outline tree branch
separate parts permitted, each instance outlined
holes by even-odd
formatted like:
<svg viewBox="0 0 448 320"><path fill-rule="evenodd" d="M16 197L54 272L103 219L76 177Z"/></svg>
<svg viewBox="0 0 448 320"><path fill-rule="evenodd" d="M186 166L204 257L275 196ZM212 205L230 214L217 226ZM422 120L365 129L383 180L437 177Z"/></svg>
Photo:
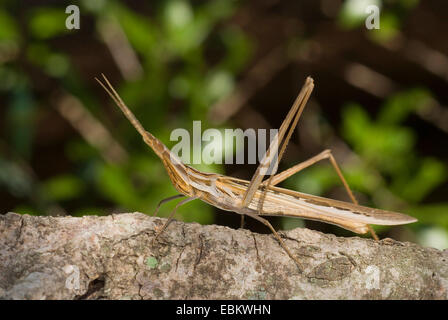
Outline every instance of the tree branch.
<svg viewBox="0 0 448 320"><path fill-rule="evenodd" d="M155 243L151 243L156 230L161 227L166 219L154 218L138 213L107 216L63 217L39 217L9 213L0 217L0 297L8 299L206 299L448 299L448 250L442 251L387 239L377 242L356 237L342 238L306 229L297 229L281 233L292 252L299 257L306 270L301 274L295 264L281 248L272 235L255 234L247 230L236 230L216 225L202 226L198 224L173 221Z"/></svg>

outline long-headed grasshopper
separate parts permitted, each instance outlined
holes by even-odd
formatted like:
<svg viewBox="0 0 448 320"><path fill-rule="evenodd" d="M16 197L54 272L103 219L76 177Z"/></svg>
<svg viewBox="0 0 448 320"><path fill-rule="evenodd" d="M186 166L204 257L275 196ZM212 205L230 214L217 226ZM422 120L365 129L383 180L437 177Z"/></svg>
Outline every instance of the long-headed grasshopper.
<svg viewBox="0 0 448 320"><path fill-rule="evenodd" d="M227 211L231 211L254 218L267 226L272 232L288 255L295 261L299 268L303 270L301 263L290 251L268 220L261 216L280 216L297 217L330 223L360 234L371 232L373 237L378 239L369 224L382 225L397 225L415 222L415 218L400 213L365 207L358 204L330 150L326 150L321 153L278 174L271 174L269 178L262 182L264 176L273 163L277 164L281 160L289 140L297 124L314 86L313 80L308 77L298 96L263 158L251 181L244 180L213 173L205 173L186 165L159 140L150 133L145 130L114 89L107 79L103 74L104 83L96 79L111 97L143 138L144 142L153 150L162 161L174 186L181 194L162 200L158 205L154 216L162 203L181 197L187 197L178 203L166 222L156 235L155 240L168 224L179 206L195 199L199 199L214 206ZM302 193L274 186L303 169L323 159L328 159L337 173L353 203L344 202Z"/></svg>

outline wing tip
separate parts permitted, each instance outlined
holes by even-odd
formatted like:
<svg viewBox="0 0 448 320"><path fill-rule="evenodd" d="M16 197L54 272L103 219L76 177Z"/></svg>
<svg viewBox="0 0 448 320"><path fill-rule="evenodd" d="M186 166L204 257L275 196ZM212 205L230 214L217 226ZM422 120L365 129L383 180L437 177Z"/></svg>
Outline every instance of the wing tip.
<svg viewBox="0 0 448 320"><path fill-rule="evenodd" d="M400 217L389 221L383 221L383 223L377 225L402 225L407 224L414 223L418 221L419 220L415 218L404 214L400 214ZM377 223L373 223L371 224L375 224Z"/></svg>
<svg viewBox="0 0 448 320"><path fill-rule="evenodd" d="M306 80L306 84L309 85L314 85L314 80L311 76L307 76Z"/></svg>
<svg viewBox="0 0 448 320"><path fill-rule="evenodd" d="M408 219L406 223L413 223L418 222L418 219L414 218L415 217L408 216Z"/></svg>

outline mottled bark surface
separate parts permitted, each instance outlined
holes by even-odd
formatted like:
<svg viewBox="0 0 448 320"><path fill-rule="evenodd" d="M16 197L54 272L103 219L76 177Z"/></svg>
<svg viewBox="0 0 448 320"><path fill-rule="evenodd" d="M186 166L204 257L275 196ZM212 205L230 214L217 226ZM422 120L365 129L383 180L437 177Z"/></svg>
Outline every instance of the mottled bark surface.
<svg viewBox="0 0 448 320"><path fill-rule="evenodd" d="M114 215L105 217L89 216L80 218L68 217L37 217L10 213L0 217L0 297L10 299L253 299L448 299L448 252L390 240L377 242L356 237L344 238L305 229L297 229L281 233L286 243L306 268L301 274L293 261L286 255L272 235L255 234L247 230L235 230L217 225L203 226L193 223L172 222L155 244L151 243L156 230L164 223L165 219L153 218L139 213Z"/></svg>

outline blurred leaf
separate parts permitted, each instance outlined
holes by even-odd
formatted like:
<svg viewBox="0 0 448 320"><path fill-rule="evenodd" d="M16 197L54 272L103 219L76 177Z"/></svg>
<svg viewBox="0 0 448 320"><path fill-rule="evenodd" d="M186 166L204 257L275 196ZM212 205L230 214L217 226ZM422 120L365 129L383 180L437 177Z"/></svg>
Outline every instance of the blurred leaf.
<svg viewBox="0 0 448 320"><path fill-rule="evenodd" d="M228 17L234 12L236 1L230 0L217 0L213 1L205 2L205 5L198 9L198 13L201 17L201 19L207 19L209 22L209 24L213 24L224 18Z"/></svg>
<svg viewBox="0 0 448 320"><path fill-rule="evenodd" d="M448 203L437 203L433 204L429 204L417 206L413 207L408 210L409 214L418 219L420 224L436 225L444 228L448 231Z"/></svg>
<svg viewBox="0 0 448 320"><path fill-rule="evenodd" d="M230 15L233 10L233 1L218 0L207 2L195 10L188 1L182 0L171 0L166 2L163 8L163 24L165 28L165 36L168 47L174 55L185 55L191 51L195 51L196 54L190 57L196 59L198 53L197 51L200 45L212 29L213 25L218 21Z"/></svg>
<svg viewBox="0 0 448 320"><path fill-rule="evenodd" d="M426 90L420 89L413 89L398 94L388 99L384 106L382 108L380 113L378 117L378 121L384 124L397 124L405 120L410 114L420 110L424 109L426 105L430 102L431 98L430 94Z"/></svg>
<svg viewBox="0 0 448 320"><path fill-rule="evenodd" d="M48 74L55 77L61 77L65 75L68 71L70 66L70 62L66 56L62 54L57 53L59 54L54 53L49 56L46 62L45 69Z"/></svg>
<svg viewBox="0 0 448 320"><path fill-rule="evenodd" d="M223 41L226 46L227 50L227 54L224 58L224 61L222 62L223 68L235 72L240 71L243 66L245 65L252 53L253 48L251 43L248 38L243 31L236 27L231 27L225 28L221 34Z"/></svg>
<svg viewBox="0 0 448 320"><path fill-rule="evenodd" d="M191 49L197 48L202 41L209 30L206 22L201 20L195 19L193 10L188 1L180 0L172 0L166 2L164 8L163 21L165 28L167 39L167 43L174 54L184 54Z"/></svg>
<svg viewBox="0 0 448 320"><path fill-rule="evenodd" d="M285 185L290 189L315 195L321 195L326 192L330 188L338 183L338 178L336 174L332 171L333 169L327 164L320 164L322 165L313 166L306 169L302 171L298 174L293 176L289 179L285 181Z"/></svg>
<svg viewBox="0 0 448 320"><path fill-rule="evenodd" d="M190 91L190 84L187 78L181 75L175 77L170 81L169 88L171 95L176 98L186 98L188 94Z"/></svg>
<svg viewBox="0 0 448 320"><path fill-rule="evenodd" d="M40 213L33 208L29 206L24 205L20 205L16 207L11 211L20 214L26 214L34 216L38 216L39 214Z"/></svg>
<svg viewBox="0 0 448 320"><path fill-rule="evenodd" d="M10 15L5 11L0 9L0 43L4 42L5 41L11 41L16 42L20 40L20 32L18 27L13 17Z"/></svg>
<svg viewBox="0 0 448 320"><path fill-rule="evenodd" d="M360 105L351 103L344 107L343 112L343 129L345 138L355 144L363 144L364 129L371 126L370 121L368 114L364 111Z"/></svg>
<svg viewBox="0 0 448 320"><path fill-rule="evenodd" d="M155 29L151 24L148 18L141 16L124 6L116 4L113 8L116 19L114 19L113 23L119 23L122 27L131 44L139 53L149 57L151 57L151 52L161 45L157 40L157 34ZM98 23L104 23L111 17L101 17Z"/></svg>
<svg viewBox="0 0 448 320"><path fill-rule="evenodd" d="M89 0L83 0L81 1L83 8L91 12L98 13L102 12L101 11L102 9L103 11L108 0L93 0L95 1Z"/></svg>
<svg viewBox="0 0 448 320"><path fill-rule="evenodd" d="M155 157L140 155L142 156L134 156L131 165L132 165L131 169L140 179L141 183L146 184L162 184L169 183L169 176L159 159Z"/></svg>
<svg viewBox="0 0 448 320"><path fill-rule="evenodd" d="M360 106L352 104L343 109L343 129L344 137L353 145L356 152L362 155L376 166L385 169L385 171L391 173L403 167L403 162L407 162L406 157L412 149L415 140L413 132L409 129L402 127L381 124L372 122L366 113Z"/></svg>
<svg viewBox="0 0 448 320"><path fill-rule="evenodd" d="M29 61L37 66L42 66L45 64L41 61L45 61L51 53L50 48L43 42L36 42L34 43L30 43L27 48L26 56Z"/></svg>
<svg viewBox="0 0 448 320"><path fill-rule="evenodd" d="M409 180L405 180L405 183L396 188L401 196L408 201L412 203L417 203L424 199L428 194L430 192L439 185L446 180L447 177L445 165L436 159L428 158L423 159L420 167L413 178Z"/></svg>
<svg viewBox="0 0 448 320"><path fill-rule="evenodd" d="M341 9L339 13L338 21L341 26L348 29L352 29L364 24L364 22L368 15L365 11L369 5L376 5L381 9L381 0L345 0ZM381 24L383 22L381 18Z"/></svg>
<svg viewBox="0 0 448 320"><path fill-rule="evenodd" d="M68 72L70 68L70 63L66 55L59 53L54 52L43 42L29 44L27 51L27 57L29 61L37 66L42 68L44 72L51 76L56 77L61 77L65 76Z"/></svg>
<svg viewBox="0 0 448 320"><path fill-rule="evenodd" d="M281 220L281 229L284 230L291 230L297 228L304 228L305 226L305 221L302 219L286 217L282 217Z"/></svg>
<svg viewBox="0 0 448 320"><path fill-rule="evenodd" d="M177 214L177 218L179 218L183 221L188 222L193 222L205 225L212 224L214 220L214 215L213 208L210 204L205 203L198 199L188 203L180 207Z"/></svg>
<svg viewBox="0 0 448 320"><path fill-rule="evenodd" d="M206 91L211 103L214 102L224 97L233 91L234 86L235 86L233 77L229 72L222 70L214 70L209 76L207 82L206 80L207 86Z"/></svg>
<svg viewBox="0 0 448 320"><path fill-rule="evenodd" d="M105 165L99 168L99 171L97 182L99 191L112 201L117 203L127 208L137 208L139 201L136 195L136 191L133 186L130 180L129 176L123 168L111 165Z"/></svg>
<svg viewBox="0 0 448 320"><path fill-rule="evenodd" d="M381 185L381 181L379 177L375 175L373 171L366 167L361 164L356 165L350 164L347 165L343 164L344 166L342 169L345 177L352 190L355 190L369 194L373 192Z"/></svg>
<svg viewBox="0 0 448 320"><path fill-rule="evenodd" d="M49 199L56 202L60 201L69 200L80 196L84 189L84 185L83 181L79 178L72 175L67 174L54 177L49 179L42 184L43 191Z"/></svg>
<svg viewBox="0 0 448 320"><path fill-rule="evenodd" d="M387 12L381 12L380 29L372 29L368 34L372 40L379 42L393 41L394 37L399 34L400 20L395 14Z"/></svg>
<svg viewBox="0 0 448 320"><path fill-rule="evenodd" d="M193 21L193 10L190 5L188 1L178 0L170 0L172 1L167 1L164 10L164 21L168 28L173 29L180 29L185 27Z"/></svg>
<svg viewBox="0 0 448 320"><path fill-rule="evenodd" d="M60 35L65 34L71 32L66 27L65 21L68 16L62 8L40 7L31 12L28 22L28 27L31 34L35 37L39 39L46 39L54 37Z"/></svg>

